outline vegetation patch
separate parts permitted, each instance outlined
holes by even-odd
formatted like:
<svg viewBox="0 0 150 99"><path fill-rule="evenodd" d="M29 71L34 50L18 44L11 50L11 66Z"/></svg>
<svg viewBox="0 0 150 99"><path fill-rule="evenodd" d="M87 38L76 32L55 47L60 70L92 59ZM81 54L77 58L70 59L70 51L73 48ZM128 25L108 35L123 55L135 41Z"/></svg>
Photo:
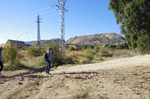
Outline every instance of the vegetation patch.
<svg viewBox="0 0 150 99"><path fill-rule="evenodd" d="M94 57L93 52L93 50L92 49L89 49L85 50L84 58L85 57L87 61L92 61Z"/></svg>

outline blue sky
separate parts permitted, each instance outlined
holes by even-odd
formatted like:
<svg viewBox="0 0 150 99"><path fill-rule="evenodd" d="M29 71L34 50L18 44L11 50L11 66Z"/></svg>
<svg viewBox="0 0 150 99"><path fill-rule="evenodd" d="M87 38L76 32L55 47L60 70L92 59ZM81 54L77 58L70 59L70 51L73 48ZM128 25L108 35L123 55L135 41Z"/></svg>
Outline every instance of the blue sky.
<svg viewBox="0 0 150 99"><path fill-rule="evenodd" d="M60 11L56 6L50 7L50 6L54 5L58 5L58 1L56 0L0 0L0 43L4 43L9 39L26 41L30 41L37 40L37 24L35 21L37 18L38 13L42 19L42 23L40 25L41 40L46 40L54 38L60 38ZM116 25L116 20L115 18L112 9L110 12L108 9L109 4L109 0L67 0L65 7L65 8L69 11L65 13L65 40L67 40L72 37L85 35L89 35L101 33L116 33L120 35L120 25Z"/></svg>

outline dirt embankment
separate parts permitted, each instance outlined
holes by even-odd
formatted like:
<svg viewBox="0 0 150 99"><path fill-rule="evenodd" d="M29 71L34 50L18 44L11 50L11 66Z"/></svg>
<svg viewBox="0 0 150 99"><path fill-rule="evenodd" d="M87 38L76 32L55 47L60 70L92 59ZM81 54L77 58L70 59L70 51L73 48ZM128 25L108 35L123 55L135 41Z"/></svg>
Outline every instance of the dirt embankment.
<svg viewBox="0 0 150 99"><path fill-rule="evenodd" d="M45 72L38 72L32 73L29 71L24 70L11 72L5 71L1 72L4 74L0 77L0 99L150 99L150 55L146 55L144 56L137 56L129 58L116 59L114 60L102 62L101 63L89 64L75 66L65 67L60 67L56 69L52 69L51 71L51 75L46 75Z"/></svg>

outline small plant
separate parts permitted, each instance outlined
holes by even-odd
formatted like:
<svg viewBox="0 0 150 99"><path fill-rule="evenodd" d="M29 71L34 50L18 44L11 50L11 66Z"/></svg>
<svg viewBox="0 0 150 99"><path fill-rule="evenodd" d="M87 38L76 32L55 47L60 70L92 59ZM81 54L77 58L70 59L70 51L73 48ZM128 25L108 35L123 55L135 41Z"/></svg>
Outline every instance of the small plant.
<svg viewBox="0 0 150 99"><path fill-rule="evenodd" d="M99 96L99 99L108 99L108 97L104 96Z"/></svg>
<svg viewBox="0 0 150 99"><path fill-rule="evenodd" d="M76 49L72 46L69 46L69 50L72 51Z"/></svg>
<svg viewBox="0 0 150 99"><path fill-rule="evenodd" d="M67 64L74 64L75 63L73 59L75 58L70 56L65 56L64 63Z"/></svg>
<svg viewBox="0 0 150 99"><path fill-rule="evenodd" d="M77 92L75 92L75 95L71 98L74 99L90 99L89 94L89 90L81 89Z"/></svg>
<svg viewBox="0 0 150 99"><path fill-rule="evenodd" d="M117 45L109 45L108 48L116 49Z"/></svg>
<svg viewBox="0 0 150 99"><path fill-rule="evenodd" d="M94 46L90 44L86 46L88 47L86 48L90 49L94 49Z"/></svg>
<svg viewBox="0 0 150 99"><path fill-rule="evenodd" d="M17 61L12 65L11 66L7 64L7 65L4 66L4 70L19 70L24 69L28 69L30 68L26 66L22 63L18 61Z"/></svg>
<svg viewBox="0 0 150 99"><path fill-rule="evenodd" d="M127 43L122 43L124 44L120 44L115 48L118 49L129 49L129 47Z"/></svg>
<svg viewBox="0 0 150 99"><path fill-rule="evenodd" d="M6 46L4 49L3 53L2 58L4 62L8 62L11 64L9 65L14 65L16 61L17 62L21 62L20 61L23 57L24 56L20 53L18 52L20 51L17 47L17 46L12 47L10 46Z"/></svg>
<svg viewBox="0 0 150 99"><path fill-rule="evenodd" d="M37 66L41 67L39 66L45 66L46 64L47 63L43 60L38 61L36 62Z"/></svg>
<svg viewBox="0 0 150 99"><path fill-rule="evenodd" d="M84 56L87 60L88 61L92 61L94 57L93 52L93 50L91 49L87 49L85 52Z"/></svg>
<svg viewBox="0 0 150 99"><path fill-rule="evenodd" d="M103 61L103 59L101 58L98 60Z"/></svg>
<svg viewBox="0 0 150 99"><path fill-rule="evenodd" d="M110 53L108 48L104 48L100 49L100 52L101 56L106 57L112 57L113 55L114 54Z"/></svg>
<svg viewBox="0 0 150 99"><path fill-rule="evenodd" d="M28 54L34 56L35 57L40 56L44 53L42 53L42 49L40 47L32 46L30 47L28 47L27 50Z"/></svg>

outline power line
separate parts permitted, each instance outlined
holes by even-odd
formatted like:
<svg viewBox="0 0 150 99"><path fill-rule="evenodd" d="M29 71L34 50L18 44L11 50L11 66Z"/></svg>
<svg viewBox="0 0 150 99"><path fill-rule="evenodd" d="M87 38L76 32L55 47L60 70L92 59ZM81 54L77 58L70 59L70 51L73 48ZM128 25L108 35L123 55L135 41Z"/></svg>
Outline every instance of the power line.
<svg viewBox="0 0 150 99"><path fill-rule="evenodd" d="M26 14L20 15L16 17L10 18L3 20L0 21L0 23L5 21L10 20L15 18L24 17L24 16L32 14L43 10L47 9L51 7L54 7L52 6L48 6L50 7L46 7L32 12Z"/></svg>
<svg viewBox="0 0 150 99"><path fill-rule="evenodd" d="M33 21L34 23L35 19L31 19L33 20L29 20L25 21L12 24L5 25L1 26L0 27L3 27L15 25L23 23L25 23ZM50 15L42 17L43 18L54 16L60 14L58 13L56 14Z"/></svg>
<svg viewBox="0 0 150 99"><path fill-rule="evenodd" d="M30 32L25 32L27 33L24 33L18 36L16 40L17 40L23 35L28 33Z"/></svg>
<svg viewBox="0 0 150 99"><path fill-rule="evenodd" d="M52 0L50 1L57 5L57 3Z"/></svg>
<svg viewBox="0 0 150 99"><path fill-rule="evenodd" d="M66 7L68 8L72 5L74 5L72 4L76 1L74 0L73 0L71 4L68 6Z"/></svg>
<svg viewBox="0 0 150 99"><path fill-rule="evenodd" d="M49 15L41 18L45 18L57 15L59 15L59 13L51 15Z"/></svg>
<svg viewBox="0 0 150 99"><path fill-rule="evenodd" d="M10 24L16 22L17 22L28 19L32 18L37 16L37 15L33 15L35 16L32 16L22 19L12 21L4 23L1 23L0 26ZM58 11L56 10L51 10L53 11L49 11L38 15L44 15L47 14L51 12Z"/></svg>
<svg viewBox="0 0 150 99"><path fill-rule="evenodd" d="M38 16L36 15L22 19L12 21L4 23L1 23L0 26L3 25L9 24L12 23L17 22L28 19Z"/></svg>

